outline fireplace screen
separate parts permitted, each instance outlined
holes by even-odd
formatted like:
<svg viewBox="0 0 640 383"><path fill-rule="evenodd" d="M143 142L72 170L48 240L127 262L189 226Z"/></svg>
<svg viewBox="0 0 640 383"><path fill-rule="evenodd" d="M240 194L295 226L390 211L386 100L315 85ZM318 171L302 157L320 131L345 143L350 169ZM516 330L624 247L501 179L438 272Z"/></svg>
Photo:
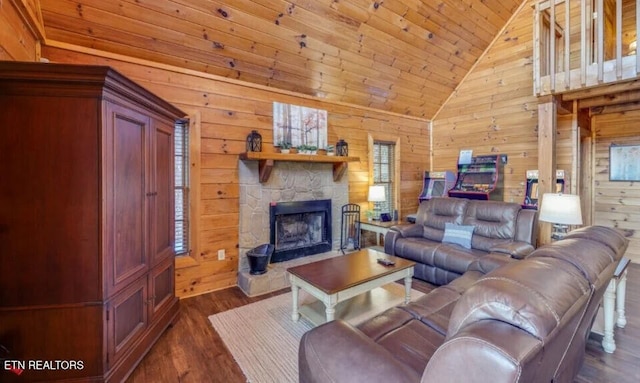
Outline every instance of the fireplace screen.
<svg viewBox="0 0 640 383"><path fill-rule="evenodd" d="M276 221L276 234L275 243L276 249L287 249L305 247L317 244L323 241L323 226L324 214L320 213L305 213L301 214L282 215Z"/></svg>
<svg viewBox="0 0 640 383"><path fill-rule="evenodd" d="M326 200L313 201L290 202L273 204L270 209L271 221L270 231L271 235L271 242L275 247L271 262L279 262L327 251L331 250L331 200Z"/></svg>

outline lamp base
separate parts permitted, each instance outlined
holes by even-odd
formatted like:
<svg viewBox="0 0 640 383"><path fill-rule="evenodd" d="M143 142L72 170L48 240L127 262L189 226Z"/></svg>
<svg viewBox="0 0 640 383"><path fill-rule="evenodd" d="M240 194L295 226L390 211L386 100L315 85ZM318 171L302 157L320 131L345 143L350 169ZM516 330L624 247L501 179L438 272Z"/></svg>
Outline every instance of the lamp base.
<svg viewBox="0 0 640 383"><path fill-rule="evenodd" d="M560 240L562 239L568 234L569 230L569 225L559 224L553 224L553 230L551 236L552 240Z"/></svg>

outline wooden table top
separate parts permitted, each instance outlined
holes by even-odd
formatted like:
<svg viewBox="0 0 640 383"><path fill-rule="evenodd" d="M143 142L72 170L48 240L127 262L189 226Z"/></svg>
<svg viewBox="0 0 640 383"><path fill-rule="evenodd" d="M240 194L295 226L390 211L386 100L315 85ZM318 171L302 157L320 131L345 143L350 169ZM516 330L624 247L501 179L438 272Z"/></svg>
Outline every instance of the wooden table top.
<svg viewBox="0 0 640 383"><path fill-rule="evenodd" d="M371 249L363 249L356 252L298 266L286 269L288 272L320 289L327 294L333 294L346 289L407 268L414 266L415 262L389 255L379 251ZM395 265L389 266L380 265L377 261L378 258L384 258L395 261Z"/></svg>

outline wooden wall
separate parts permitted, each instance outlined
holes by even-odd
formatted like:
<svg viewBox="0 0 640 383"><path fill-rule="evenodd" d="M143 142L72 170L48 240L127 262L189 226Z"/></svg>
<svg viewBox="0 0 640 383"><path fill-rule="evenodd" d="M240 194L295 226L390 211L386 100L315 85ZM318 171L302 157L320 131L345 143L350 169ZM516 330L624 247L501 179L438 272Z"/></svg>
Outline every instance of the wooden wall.
<svg viewBox="0 0 640 383"><path fill-rule="evenodd" d="M615 227L623 230L629 235L630 243L626 256L640 264L640 182L609 182L609 148L611 144L622 145L640 145L640 110L630 111L599 115L595 115L592 120L596 133L594 181L594 224Z"/></svg>
<svg viewBox="0 0 640 383"><path fill-rule="evenodd" d="M433 120L433 170L456 170L459 150L472 148L474 155L501 153L508 155L508 162L505 167L504 201L520 203L524 201L526 170L538 168L537 106L539 101L533 94L532 41L533 32L531 7L527 4L521 9L489 48ZM557 142L558 168L570 169L571 159L571 117L562 117L558 123L558 138Z"/></svg>
<svg viewBox="0 0 640 383"><path fill-rule="evenodd" d="M134 62L123 56L117 59L60 48L43 47L43 56L55 62L109 65L188 113L194 121L201 121L194 129L201 136L192 138L192 149L201 154L194 159L194 165L201 170L193 175L192 186L199 187L200 198L192 206L192 211L199 212L194 223L197 227L196 247L191 255L178 260L176 280L178 296L184 297L235 285L238 266L238 154L245 151L245 138L252 129L258 129L266 143L266 150L272 150L272 102L276 101L327 109L329 117L329 143L344 138L349 144L349 154L360 157L360 162L349 163L349 201L361 204L366 210L369 171L368 164L367 142L369 135L382 138L399 137L401 145L401 214L404 216L417 210L417 199L422 187L422 173L429 168L427 121L374 110L327 102L291 93L280 92L195 72L187 72L140 61ZM217 249L226 249L226 260L217 261Z"/></svg>
<svg viewBox="0 0 640 383"><path fill-rule="evenodd" d="M43 33L42 20L40 13L39 0L6 0L0 2L0 60L25 61L35 61L39 59L39 42Z"/></svg>

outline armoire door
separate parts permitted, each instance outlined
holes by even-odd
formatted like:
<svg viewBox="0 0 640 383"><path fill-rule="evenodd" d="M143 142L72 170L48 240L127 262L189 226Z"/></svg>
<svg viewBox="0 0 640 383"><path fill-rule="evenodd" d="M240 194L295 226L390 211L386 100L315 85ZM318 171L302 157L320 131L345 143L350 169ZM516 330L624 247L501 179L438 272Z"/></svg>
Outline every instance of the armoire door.
<svg viewBox="0 0 640 383"><path fill-rule="evenodd" d="M109 296L144 275L149 270L148 243L148 201L151 195L148 189L148 173L149 162L148 158L150 118L146 115L113 103L105 103L105 123L103 143L105 180L103 187L105 198L105 237L103 243L105 250L105 258Z"/></svg>
<svg viewBox="0 0 640 383"><path fill-rule="evenodd" d="M152 133L150 184L151 198L149 199L150 233L150 264L153 266L166 259L175 255L174 248L175 233L174 222L175 218L174 161L174 123L162 120L154 119Z"/></svg>

